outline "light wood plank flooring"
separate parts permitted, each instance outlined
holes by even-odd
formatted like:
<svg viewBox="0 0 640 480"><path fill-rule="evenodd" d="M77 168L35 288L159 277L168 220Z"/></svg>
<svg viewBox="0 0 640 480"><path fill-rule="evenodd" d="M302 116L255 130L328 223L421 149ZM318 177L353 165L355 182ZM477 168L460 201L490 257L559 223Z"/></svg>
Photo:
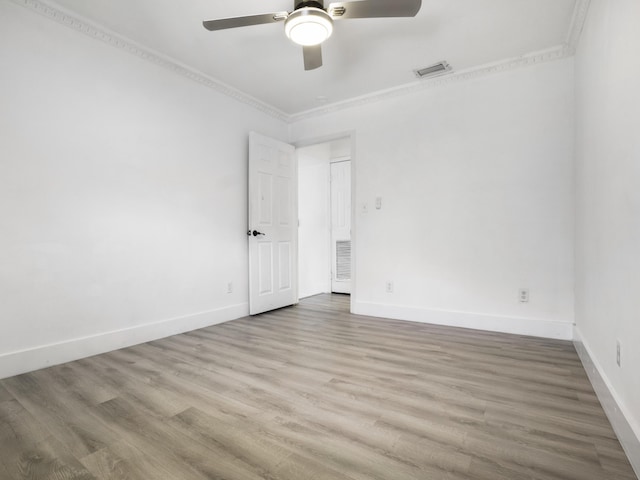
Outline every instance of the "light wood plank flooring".
<svg viewBox="0 0 640 480"><path fill-rule="evenodd" d="M0 381L0 479L84 479L197 480L208 479L357 480L451 479L496 480L611 480L636 478L601 408L570 342L465 330L349 315L347 296L323 295L304 300L297 306L188 333Z"/></svg>

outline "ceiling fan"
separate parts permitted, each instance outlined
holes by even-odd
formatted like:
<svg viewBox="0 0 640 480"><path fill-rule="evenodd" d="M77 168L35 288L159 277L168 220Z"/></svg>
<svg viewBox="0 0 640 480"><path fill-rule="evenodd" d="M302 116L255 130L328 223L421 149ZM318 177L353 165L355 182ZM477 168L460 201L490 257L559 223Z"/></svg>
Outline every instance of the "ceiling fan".
<svg viewBox="0 0 640 480"><path fill-rule="evenodd" d="M294 9L291 13L287 11L239 17L203 21L204 28L212 31L284 21L285 33L293 42L303 46L304 70L312 70L322 66L321 43L331 36L333 29L333 21L341 19L395 17L414 17L420 9L422 0L358 0L330 3L326 9L322 0L317 1L295 0Z"/></svg>

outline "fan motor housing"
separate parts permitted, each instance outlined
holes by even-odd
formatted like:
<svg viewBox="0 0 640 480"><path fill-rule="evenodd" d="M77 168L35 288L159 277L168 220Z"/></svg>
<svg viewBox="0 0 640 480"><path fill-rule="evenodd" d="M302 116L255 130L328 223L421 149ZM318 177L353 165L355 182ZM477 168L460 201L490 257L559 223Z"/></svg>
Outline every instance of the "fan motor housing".
<svg viewBox="0 0 640 480"><path fill-rule="evenodd" d="M320 9L324 9L324 7L323 2L313 1L303 1L296 3L295 8L295 10L297 10L306 7L311 7Z"/></svg>

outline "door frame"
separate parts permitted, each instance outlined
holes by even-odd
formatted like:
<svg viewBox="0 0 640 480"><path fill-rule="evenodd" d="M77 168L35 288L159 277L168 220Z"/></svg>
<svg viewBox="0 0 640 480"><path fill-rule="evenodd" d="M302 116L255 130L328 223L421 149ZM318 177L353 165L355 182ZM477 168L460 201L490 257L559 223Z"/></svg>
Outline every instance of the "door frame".
<svg viewBox="0 0 640 480"><path fill-rule="evenodd" d="M297 149L303 147L326 143L341 139L350 138L351 160L351 240L352 244L351 257L351 283L350 306L350 311L353 312L357 301L357 273L356 268L357 246L357 232L356 197L356 164L357 160L356 141L356 130L350 130L321 136L309 138L288 142Z"/></svg>

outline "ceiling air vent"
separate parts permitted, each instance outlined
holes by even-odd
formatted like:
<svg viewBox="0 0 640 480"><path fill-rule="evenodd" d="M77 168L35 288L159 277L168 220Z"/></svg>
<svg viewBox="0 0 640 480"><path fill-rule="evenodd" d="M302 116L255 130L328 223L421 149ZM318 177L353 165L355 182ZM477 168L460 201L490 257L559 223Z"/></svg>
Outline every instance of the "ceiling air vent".
<svg viewBox="0 0 640 480"><path fill-rule="evenodd" d="M451 67L446 61L442 61L430 66L420 69L414 71L415 75L419 78L425 78L437 76L451 71Z"/></svg>

